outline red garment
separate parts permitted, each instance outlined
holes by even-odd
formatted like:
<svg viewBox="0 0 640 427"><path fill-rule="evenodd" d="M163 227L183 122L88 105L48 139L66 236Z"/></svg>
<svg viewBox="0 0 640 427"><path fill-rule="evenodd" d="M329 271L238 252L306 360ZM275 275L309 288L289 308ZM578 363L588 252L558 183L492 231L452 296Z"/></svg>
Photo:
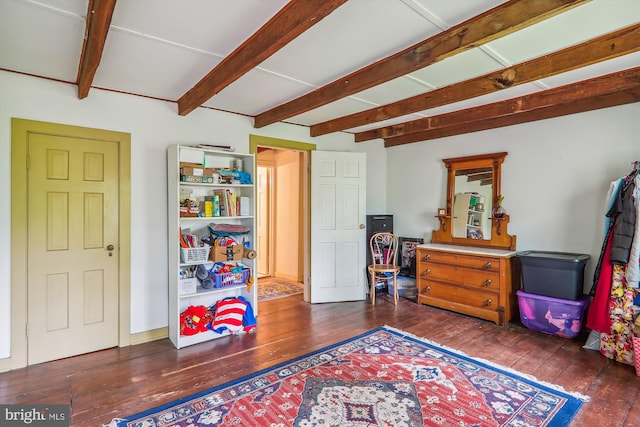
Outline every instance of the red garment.
<svg viewBox="0 0 640 427"><path fill-rule="evenodd" d="M611 263L610 254L613 240L612 235L613 227L607 237L607 243L602 261L594 298L590 305L588 310L586 327L602 333L608 334L611 332L610 313L610 305L613 270L613 264Z"/></svg>
<svg viewBox="0 0 640 427"><path fill-rule="evenodd" d="M211 314L206 306L189 306L185 311L181 313L180 320L180 335L194 335L198 333L208 331L207 324L211 323Z"/></svg>

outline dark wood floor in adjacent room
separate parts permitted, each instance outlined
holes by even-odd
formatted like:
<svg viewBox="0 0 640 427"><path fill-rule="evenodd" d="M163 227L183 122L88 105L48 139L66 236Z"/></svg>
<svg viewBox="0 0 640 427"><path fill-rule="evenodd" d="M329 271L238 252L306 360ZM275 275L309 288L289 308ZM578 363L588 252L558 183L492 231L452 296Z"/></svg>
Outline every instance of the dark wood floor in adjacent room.
<svg viewBox="0 0 640 427"><path fill-rule="evenodd" d="M303 302L300 295L260 303L257 332L251 335L226 337L176 351L168 339L123 348L116 348L38 365L0 374L0 402L6 404L62 403L72 405L72 426L100 426L112 420L146 410L268 367L383 325L388 325L462 351L471 356L486 359L536 377L541 380L590 396L591 400L584 405L570 426L640 426L640 378L636 377L633 367L610 361L595 351L583 349L584 339L568 340L531 331L514 322L503 328L489 322L413 303L402 298L396 307L387 295L377 298L375 307L367 302L334 303L313 305Z"/></svg>

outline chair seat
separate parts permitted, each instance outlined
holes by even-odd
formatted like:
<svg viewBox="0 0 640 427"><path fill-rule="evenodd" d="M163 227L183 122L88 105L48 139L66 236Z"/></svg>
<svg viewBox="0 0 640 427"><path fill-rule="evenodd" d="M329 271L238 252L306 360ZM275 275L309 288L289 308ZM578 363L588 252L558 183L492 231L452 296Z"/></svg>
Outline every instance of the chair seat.
<svg viewBox="0 0 640 427"><path fill-rule="evenodd" d="M374 264L376 265L371 265L369 266L369 270L377 272L389 272L398 271L401 269L400 268L391 264Z"/></svg>

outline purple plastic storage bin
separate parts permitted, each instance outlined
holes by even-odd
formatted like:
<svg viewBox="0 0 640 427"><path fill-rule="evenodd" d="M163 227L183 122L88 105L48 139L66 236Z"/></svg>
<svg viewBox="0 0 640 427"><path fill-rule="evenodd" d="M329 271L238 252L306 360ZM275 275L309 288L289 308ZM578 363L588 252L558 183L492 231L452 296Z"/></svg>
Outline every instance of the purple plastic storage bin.
<svg viewBox="0 0 640 427"><path fill-rule="evenodd" d="M550 297L533 294L518 290L516 293L518 297L520 311L520 315L523 325L530 329L549 334L571 339L577 337L582 328L584 312L589 302L589 296L583 296L577 300L569 300Z"/></svg>

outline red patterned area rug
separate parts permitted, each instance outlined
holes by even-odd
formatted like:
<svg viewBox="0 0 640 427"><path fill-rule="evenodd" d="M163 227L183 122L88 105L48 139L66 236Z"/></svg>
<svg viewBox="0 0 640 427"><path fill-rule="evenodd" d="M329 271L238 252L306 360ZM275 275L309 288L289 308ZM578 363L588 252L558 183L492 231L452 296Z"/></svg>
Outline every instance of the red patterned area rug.
<svg viewBox="0 0 640 427"><path fill-rule="evenodd" d="M375 427L426 426L567 426L588 397L566 392L550 384L543 384L530 377L464 355L458 352L389 327L383 327L287 362L166 405L124 419L112 420L111 426L143 427L190 426L263 426L274 427L297 426Z"/></svg>

